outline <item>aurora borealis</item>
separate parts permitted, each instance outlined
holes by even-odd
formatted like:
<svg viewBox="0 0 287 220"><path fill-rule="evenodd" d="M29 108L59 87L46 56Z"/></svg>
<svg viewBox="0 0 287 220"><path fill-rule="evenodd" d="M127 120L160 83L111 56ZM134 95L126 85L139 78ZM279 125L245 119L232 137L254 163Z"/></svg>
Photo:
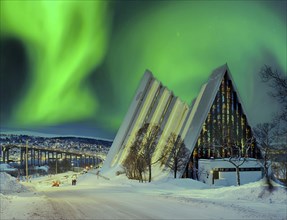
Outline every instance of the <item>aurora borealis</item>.
<svg viewBox="0 0 287 220"><path fill-rule="evenodd" d="M206 82L212 70L227 62L251 121L257 123L269 117L277 109L257 75L264 63L270 65L286 74L286 1L179 1L158 1L145 3L141 1L118 2L94 1L1 1L1 127L30 128L71 124L77 129L77 124L88 122L95 126L95 137L100 130L104 130L107 137L113 137L125 114L141 77L146 69L150 69L159 80L181 98L189 103L196 97L202 84Z"/></svg>
<svg viewBox="0 0 287 220"><path fill-rule="evenodd" d="M103 2L89 2L82 4L78 1L66 3L61 1L54 2L48 1L19 2L15 1L5 1L2 5L3 33L19 37L26 47L29 59L32 64L30 68L29 76L32 83L28 87L25 95L13 113L12 119L21 124L48 123L59 123L77 119L82 119L90 116L95 113L97 107L96 96L92 96L88 87L82 85L82 81L93 69L97 67L102 60L106 50L107 32L107 28L103 24L107 20L105 17L107 13L107 4ZM82 104L76 104L80 99ZM30 18L33 13L33 19Z"/></svg>

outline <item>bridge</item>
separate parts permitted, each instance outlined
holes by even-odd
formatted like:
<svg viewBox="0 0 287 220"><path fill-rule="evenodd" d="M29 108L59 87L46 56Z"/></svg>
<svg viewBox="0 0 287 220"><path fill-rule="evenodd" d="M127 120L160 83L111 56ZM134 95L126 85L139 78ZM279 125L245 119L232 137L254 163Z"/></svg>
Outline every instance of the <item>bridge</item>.
<svg viewBox="0 0 287 220"><path fill-rule="evenodd" d="M64 159L68 159L72 165L72 161L76 161L78 166L81 167L99 164L103 160L102 156L90 153L82 152L78 152L71 150L67 150L56 148L52 148L36 146L30 146L26 144L5 144L0 146L0 152L1 156L0 161L7 163L16 162L10 159L10 151L15 148L20 149L20 166L26 165L25 158L29 158L29 160L27 159L29 165L35 166L39 166L48 165L50 161L56 161Z"/></svg>

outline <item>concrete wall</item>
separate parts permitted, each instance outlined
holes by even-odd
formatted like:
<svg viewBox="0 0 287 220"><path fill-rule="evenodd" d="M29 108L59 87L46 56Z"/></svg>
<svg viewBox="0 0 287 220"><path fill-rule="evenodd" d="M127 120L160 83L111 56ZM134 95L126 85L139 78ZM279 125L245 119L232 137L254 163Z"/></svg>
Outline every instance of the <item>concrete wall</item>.
<svg viewBox="0 0 287 220"><path fill-rule="evenodd" d="M236 167L229 162L221 159L215 159L211 160L205 159L200 159L198 165L198 180L208 184L211 185L224 186L237 185L237 181L236 172L234 171L220 171L226 168L234 168ZM261 169L261 167L257 160L252 158L249 158L240 168L244 170L245 171L240 171L240 180L241 184L244 184L260 180L262 177L262 171L252 171L252 169ZM220 170L218 171L219 177L219 179L214 179L214 172L216 170Z"/></svg>

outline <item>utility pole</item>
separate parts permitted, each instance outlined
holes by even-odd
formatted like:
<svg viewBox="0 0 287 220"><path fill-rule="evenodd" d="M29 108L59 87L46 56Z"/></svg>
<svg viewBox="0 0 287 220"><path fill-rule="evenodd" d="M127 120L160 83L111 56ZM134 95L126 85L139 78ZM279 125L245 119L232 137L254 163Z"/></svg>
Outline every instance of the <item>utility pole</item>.
<svg viewBox="0 0 287 220"><path fill-rule="evenodd" d="M57 155L57 151L56 153L56 169L55 173L57 174L57 168L58 170L57 165L58 158Z"/></svg>
<svg viewBox="0 0 287 220"><path fill-rule="evenodd" d="M28 141L26 141L26 152L25 156L26 166L26 180L28 183Z"/></svg>

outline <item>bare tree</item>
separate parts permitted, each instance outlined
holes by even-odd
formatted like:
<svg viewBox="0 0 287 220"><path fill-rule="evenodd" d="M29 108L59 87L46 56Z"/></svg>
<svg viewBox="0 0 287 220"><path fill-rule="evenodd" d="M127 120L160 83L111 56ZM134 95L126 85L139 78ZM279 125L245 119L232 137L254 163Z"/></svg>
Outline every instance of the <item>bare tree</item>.
<svg viewBox="0 0 287 220"><path fill-rule="evenodd" d="M144 134L140 132L137 132L137 133L134 140L133 141L129 151L128 155L125 159L122 165L128 178L131 179L136 179L140 181L141 182L143 182L143 173L145 172L146 168L146 164L144 159L140 153L141 149L142 149L142 145Z"/></svg>
<svg viewBox="0 0 287 220"><path fill-rule="evenodd" d="M285 159L284 161L284 159L275 161L273 161L272 165L272 169L276 178L282 182L286 187L287 185L287 163L286 158ZM285 152L285 158L286 157L286 153Z"/></svg>
<svg viewBox="0 0 287 220"><path fill-rule="evenodd" d="M272 167L273 177L274 177L286 186L287 186L287 148L286 143L284 143L278 144L276 139L276 145L275 143L276 148L273 148L271 154L272 162L271 169Z"/></svg>
<svg viewBox="0 0 287 220"><path fill-rule="evenodd" d="M190 154L190 152L186 147L183 140L180 135L178 135L173 132L171 132L167 142L166 150L163 152L162 157L162 162L174 172L174 178L178 177L177 176L177 172L184 168L186 164L186 162L189 158Z"/></svg>
<svg viewBox="0 0 287 220"><path fill-rule="evenodd" d="M138 139L135 139L130 149L130 151L128 155L125 159L122 165L126 174L126 176L130 179L136 179L140 181L141 182L143 182L143 173L144 173L146 169L146 165L144 160L140 154L139 153L141 145L139 144Z"/></svg>
<svg viewBox="0 0 287 220"><path fill-rule="evenodd" d="M242 146L235 144L232 145L233 151L233 152L228 159L223 158L225 160L232 164L235 168L236 170L237 184L239 187L241 183L240 178L240 166L242 166L248 159L248 157L246 157L246 152L244 155L244 151L247 152L248 152L251 147L251 146L255 139L251 138L245 141L247 142L244 144L244 148L242 148Z"/></svg>
<svg viewBox="0 0 287 220"><path fill-rule="evenodd" d="M124 167L127 177L133 179L137 179L141 182L143 182L143 175L147 169L149 173L148 181L151 182L152 174L152 165L160 160L152 161L153 154L157 145L160 133L160 127L157 125L152 125L148 123L142 126L138 131L132 144L130 148L130 152L125 160L122 165Z"/></svg>
<svg viewBox="0 0 287 220"><path fill-rule="evenodd" d="M275 141L271 144L274 146L272 150L272 155L276 156L272 159L274 164L273 168L276 167L275 172L282 166L283 174L286 169L287 160L286 159L287 143L286 145L287 139L287 73L283 74L277 71L278 70L273 70L270 66L266 65L260 70L260 75L263 82L267 83L272 90L268 94L277 101L280 106L279 112L274 116L273 123L275 123L277 131L275 136L277 136ZM284 157L278 160L278 155L280 155L282 151L286 153ZM285 183L287 178L287 172L285 178ZM277 160L275 165L275 160ZM283 179L284 182L284 176Z"/></svg>
<svg viewBox="0 0 287 220"><path fill-rule="evenodd" d="M240 168L247 160L248 162L248 155L252 145L253 144L255 143L255 139L252 137L245 140L243 138L239 143L237 140L235 131L232 130L230 126L224 129L220 126L219 126L213 129L213 131L215 135L215 139L212 142L212 144L214 147L214 151L216 155L216 157L221 158L225 161L227 161L235 167L236 173L237 186L241 184L240 177Z"/></svg>
<svg viewBox="0 0 287 220"><path fill-rule="evenodd" d="M269 87L273 90L268 94L272 97L277 100L281 107L280 111L278 113L274 118L276 122L281 121L283 124L281 131L285 134L287 133L287 81L287 77L286 73L285 75L281 73L276 70L272 70L271 66L266 65L261 69L260 74L262 81L268 83Z"/></svg>
<svg viewBox="0 0 287 220"><path fill-rule="evenodd" d="M264 174L265 178L269 178L269 168L271 164L272 156L272 150L274 147L276 135L276 124L272 123L265 123L261 124L258 124L253 130L254 135L256 139L258 145L261 151L262 155L261 163L263 167L264 171Z"/></svg>
<svg viewBox="0 0 287 220"><path fill-rule="evenodd" d="M160 127L157 125L152 125L148 123L146 124L144 124L142 128L139 131L139 133L145 134L142 142L143 148L142 148L140 153L145 161L146 164L148 168L149 176L148 181L151 182L152 176L152 165L158 162L160 160L154 161L152 161L152 158L157 145L160 134Z"/></svg>

